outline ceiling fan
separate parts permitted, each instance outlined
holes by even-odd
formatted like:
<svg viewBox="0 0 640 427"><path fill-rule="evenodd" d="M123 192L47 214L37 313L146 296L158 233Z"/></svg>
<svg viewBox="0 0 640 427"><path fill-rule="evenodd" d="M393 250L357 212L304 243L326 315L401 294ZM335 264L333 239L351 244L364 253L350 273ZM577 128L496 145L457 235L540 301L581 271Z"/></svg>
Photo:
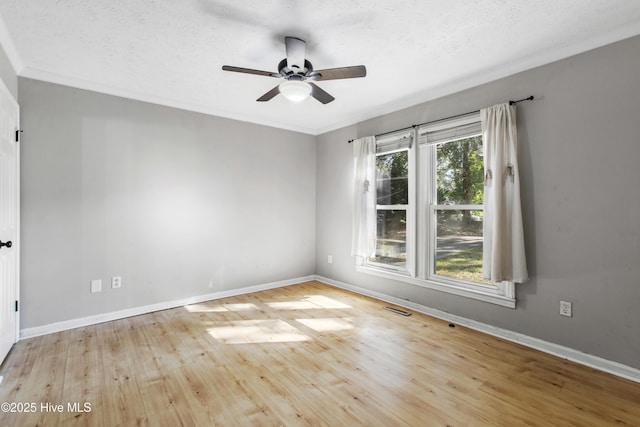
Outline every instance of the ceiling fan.
<svg viewBox="0 0 640 427"><path fill-rule="evenodd" d="M224 65L222 70L284 79L285 81L272 89L256 100L260 102L269 101L279 94L292 101L297 102L301 101L310 95L321 103L326 104L332 102L335 98L315 84L314 81L331 80L366 77L366 68L362 65L320 70L314 70L312 64L305 58L306 42L301 39L293 37L285 37L286 57L278 65L278 73Z"/></svg>

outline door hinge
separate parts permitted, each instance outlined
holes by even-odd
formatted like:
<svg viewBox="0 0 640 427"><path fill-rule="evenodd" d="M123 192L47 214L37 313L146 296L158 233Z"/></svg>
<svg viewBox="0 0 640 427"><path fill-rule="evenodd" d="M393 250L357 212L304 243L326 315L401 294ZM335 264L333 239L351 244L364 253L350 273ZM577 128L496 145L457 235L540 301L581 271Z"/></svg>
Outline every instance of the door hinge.
<svg viewBox="0 0 640 427"><path fill-rule="evenodd" d="M17 299L15 302L15 312L18 312L19 310L19 303Z"/></svg>
<svg viewBox="0 0 640 427"><path fill-rule="evenodd" d="M15 133L15 141L18 142L19 142L19 136L21 132L22 134L23 130L16 130Z"/></svg>

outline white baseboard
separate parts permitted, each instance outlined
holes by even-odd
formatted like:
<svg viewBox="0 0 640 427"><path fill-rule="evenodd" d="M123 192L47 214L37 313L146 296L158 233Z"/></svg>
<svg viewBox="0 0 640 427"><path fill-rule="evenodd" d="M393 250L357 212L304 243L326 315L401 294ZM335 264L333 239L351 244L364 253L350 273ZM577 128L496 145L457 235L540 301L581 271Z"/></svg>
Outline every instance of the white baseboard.
<svg viewBox="0 0 640 427"><path fill-rule="evenodd" d="M611 361L570 348L518 333L486 324L439 310L406 300L320 276L316 275L315 280L340 288L387 302L403 307L440 319L488 334L509 341L513 342L565 359L602 371L636 382L640 383L640 370L620 363Z"/></svg>
<svg viewBox="0 0 640 427"><path fill-rule="evenodd" d="M40 326L22 329L20 332L20 339L25 339L67 330L125 318L197 303L256 292L271 289L282 287L305 282L315 280L315 276L306 276L297 278L228 290L170 301L126 309L118 311L100 314L57 322Z"/></svg>

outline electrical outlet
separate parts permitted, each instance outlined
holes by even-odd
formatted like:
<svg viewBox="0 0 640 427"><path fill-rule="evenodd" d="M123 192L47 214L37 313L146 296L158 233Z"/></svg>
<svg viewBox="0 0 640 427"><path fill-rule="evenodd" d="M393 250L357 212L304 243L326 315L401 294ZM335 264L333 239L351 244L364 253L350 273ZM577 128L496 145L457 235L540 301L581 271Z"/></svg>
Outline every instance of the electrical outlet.
<svg viewBox="0 0 640 427"><path fill-rule="evenodd" d="M572 303L570 302L564 301L560 301L560 315L568 317L572 317Z"/></svg>
<svg viewBox="0 0 640 427"><path fill-rule="evenodd" d="M111 281L111 285L112 289L121 288L122 286L122 278L119 276L115 276L117 277L112 277Z"/></svg>
<svg viewBox="0 0 640 427"><path fill-rule="evenodd" d="M332 259L332 255L328 255L327 262L330 264L332 264L333 260Z"/></svg>
<svg viewBox="0 0 640 427"><path fill-rule="evenodd" d="M95 280L91 280L91 292L94 293L101 292L102 290L102 285L101 280L97 279Z"/></svg>

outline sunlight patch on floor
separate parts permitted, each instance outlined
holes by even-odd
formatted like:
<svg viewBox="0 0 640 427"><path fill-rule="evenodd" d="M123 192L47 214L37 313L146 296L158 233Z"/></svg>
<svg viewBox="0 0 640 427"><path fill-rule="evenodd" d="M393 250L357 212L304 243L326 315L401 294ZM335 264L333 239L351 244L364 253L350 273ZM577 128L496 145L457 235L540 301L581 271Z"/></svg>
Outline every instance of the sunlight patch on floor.
<svg viewBox="0 0 640 427"><path fill-rule="evenodd" d="M270 343L283 342L296 342L309 340L310 338L286 322L281 320L268 319L266 320L245 320L226 322L219 326L208 329L208 333L214 338L226 344Z"/></svg>
<svg viewBox="0 0 640 427"><path fill-rule="evenodd" d="M299 301L292 301L270 302L265 303L271 308L281 310L294 310L313 309L318 308L317 305L305 300L301 300Z"/></svg>
<svg viewBox="0 0 640 427"><path fill-rule="evenodd" d="M316 319L297 319L295 320L306 326L318 332L325 332L340 331L345 330L354 329L354 327L351 318L318 318Z"/></svg>
<svg viewBox="0 0 640 427"><path fill-rule="evenodd" d="M270 302L264 303L271 308L279 310L297 310L316 309L320 308L327 309L347 309L352 307L336 300L322 295L307 295L303 299L295 301L282 301Z"/></svg>
<svg viewBox="0 0 640 427"><path fill-rule="evenodd" d="M342 309L353 308L346 304L340 302L334 299L321 295L308 295L310 296L305 296L305 300L317 305L323 308L334 309Z"/></svg>
<svg viewBox="0 0 640 427"><path fill-rule="evenodd" d="M223 304L222 306L228 310L231 311L243 311L258 310L259 308L255 304L251 303L238 303L234 304Z"/></svg>

